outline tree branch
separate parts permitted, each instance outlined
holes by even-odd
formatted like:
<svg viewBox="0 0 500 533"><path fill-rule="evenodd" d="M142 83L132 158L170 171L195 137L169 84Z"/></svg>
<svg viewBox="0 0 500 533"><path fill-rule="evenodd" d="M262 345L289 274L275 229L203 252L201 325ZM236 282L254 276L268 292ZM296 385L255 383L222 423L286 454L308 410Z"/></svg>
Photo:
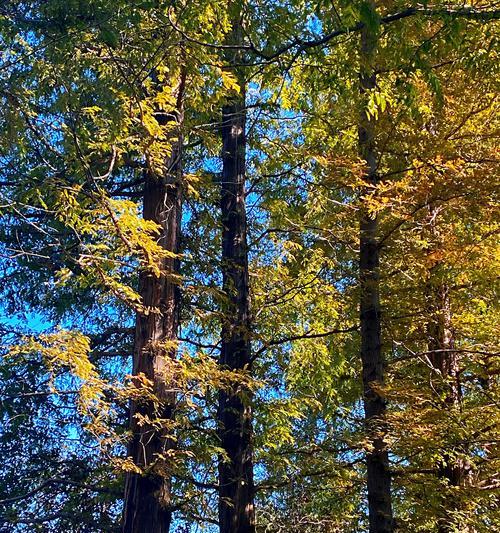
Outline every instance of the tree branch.
<svg viewBox="0 0 500 533"><path fill-rule="evenodd" d="M274 340L267 343L261 348L254 353L252 360L254 360L271 347L283 344L297 340L303 340L308 339L321 338L337 334L349 333L355 331L359 329L358 325L343 329L334 329L324 332L316 333L312 333L312 329L302 334L293 335Z"/></svg>

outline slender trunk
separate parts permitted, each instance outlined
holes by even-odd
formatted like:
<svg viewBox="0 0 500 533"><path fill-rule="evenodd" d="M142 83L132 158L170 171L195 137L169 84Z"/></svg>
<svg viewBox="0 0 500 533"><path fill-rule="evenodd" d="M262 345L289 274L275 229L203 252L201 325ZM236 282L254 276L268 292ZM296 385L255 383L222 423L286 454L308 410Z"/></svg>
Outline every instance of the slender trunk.
<svg viewBox="0 0 500 533"><path fill-rule="evenodd" d="M442 379L445 392L445 403L450 407L456 407L460 404L461 396L461 390L459 376L459 360L457 352L455 351L455 343L451 321L451 309L448 286L442 282L430 288L429 303L428 308L430 320L428 326L428 349L430 353L429 357L433 369L439 373Z"/></svg>
<svg viewBox="0 0 500 533"><path fill-rule="evenodd" d="M429 280L427 290L427 309L429 319L427 329L429 358L434 375L438 375L439 383L436 390L443 395L444 403L443 408L447 410L459 409L461 400L461 390L459 368L459 356L455 349L455 342L452 325L451 305L448 286L443 280L439 279L439 275L436 271L439 267L439 261L429 269ZM439 465L438 474L439 478L445 480L449 487L462 487L467 477L467 467L461 461L452 458L456 449L449 453L445 452ZM457 495L444 491L442 495L442 515L438 519L438 533L450 533L455 530L453 515L460 507ZM434 223L437 213L431 207L430 218L431 230L434 236L438 235Z"/></svg>
<svg viewBox="0 0 500 533"><path fill-rule="evenodd" d="M221 188L222 260L223 289L227 299L227 307L221 333L222 338L220 364L223 368L233 370L251 369L251 351L249 335L250 313L245 186L246 127L245 104L245 83L240 79L240 93L231 98L222 111L223 166ZM220 390L219 395L218 419L221 444L226 456L219 459L219 523L221 533L255 533L252 434L251 391L236 392L236 386L231 390ZM241 24L238 13L233 24L232 42L241 42ZM237 53L230 61L239 61Z"/></svg>
<svg viewBox="0 0 500 533"><path fill-rule="evenodd" d="M178 258L165 257L159 266L161 274L156 276L150 272L141 272L139 280L139 290L146 312L137 313L134 347L133 375L142 374L152 382L154 394L160 399L160 405L151 401L131 401L130 427L133 435L128 454L143 473L129 473L126 479L123 533L168 533L172 520L170 467L165 458L165 453L174 446L169 434L168 422L161 428L149 423L142 424L139 418L144 417L151 420L173 421L175 400L173 367L172 361L176 356L176 345L179 323L179 289L177 277L179 270ZM165 173L159 177L148 170L145 177L143 204L143 215L145 219L154 221L161 226L160 244L167 250L177 254L179 245L182 208L182 137L179 133L179 137L175 142L170 156L165 163ZM181 125L183 112L184 77L182 77L179 87L177 110L171 115L158 118L163 122L175 119Z"/></svg>
<svg viewBox="0 0 500 533"><path fill-rule="evenodd" d="M379 268L379 246L377 241L378 225L377 217L369 213L367 209L362 209L360 224L360 253L359 257L360 299L361 352L365 418L370 438L371 449L366 456L369 517L369 533L388 533L394 530L391 497L391 481L388 454L384 440L382 420L386 411L385 399L377 392L377 388L383 384L384 376L384 365L381 347L381 320ZM375 119L367 117L363 108L358 130L360 156L365 160L367 167L365 179L369 185L365 193L369 194L369 187L377 185L377 159L375 149ZM360 88L363 96L376 87L376 79L373 64L377 43L377 34L365 26L361 34L361 55Z"/></svg>

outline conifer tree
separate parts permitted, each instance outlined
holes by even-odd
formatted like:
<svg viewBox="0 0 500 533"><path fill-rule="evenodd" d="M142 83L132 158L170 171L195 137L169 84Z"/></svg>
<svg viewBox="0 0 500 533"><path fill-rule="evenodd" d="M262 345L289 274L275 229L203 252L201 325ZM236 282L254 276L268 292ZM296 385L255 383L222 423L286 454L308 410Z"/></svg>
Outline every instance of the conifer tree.
<svg viewBox="0 0 500 533"><path fill-rule="evenodd" d="M233 94L223 106L221 132L222 140L221 211L222 241L222 259L221 264L224 294L226 299L222 324L220 365L224 368L250 372L252 366L249 279L248 263L245 178L246 174L246 84L243 69L237 65L245 58L240 52L231 52L226 53L228 73L237 79ZM251 392L234 383L230 390L220 390L219 395L218 419L222 452L219 462L219 531L226 533L255 533L251 398ZM239 2L232 2L229 6L231 28L226 42L230 45L243 45L243 11Z"/></svg>
<svg viewBox="0 0 500 533"><path fill-rule="evenodd" d="M360 283L360 322L362 373L365 415L370 442L370 449L367 454L367 483L370 533L389 533L393 531L393 523L391 493L391 480L387 446L384 438L383 419L386 409L385 400L377 389L384 384L384 360L381 333L380 272L380 250L379 246L377 214L362 206L360 216L360 244L359 261ZM376 88L377 80L376 76L377 32L378 15L374 3L365 4L366 11L365 25L361 31L360 70L360 86L362 94L369 96ZM360 155L366 163L366 187L364 194L370 194L370 188L376 189L378 182L378 155L375 148L376 122L375 117L369 114L365 98L358 129Z"/></svg>

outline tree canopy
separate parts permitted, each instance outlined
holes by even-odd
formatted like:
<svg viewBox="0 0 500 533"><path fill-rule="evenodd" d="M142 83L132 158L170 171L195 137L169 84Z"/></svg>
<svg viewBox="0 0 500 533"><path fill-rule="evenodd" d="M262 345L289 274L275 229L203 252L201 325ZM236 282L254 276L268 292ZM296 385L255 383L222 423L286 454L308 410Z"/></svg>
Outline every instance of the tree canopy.
<svg viewBox="0 0 500 533"><path fill-rule="evenodd" d="M500 7L494 0L459 2L396 0L280 1L248 0L2 0L0 7L0 271L2 358L0 362L0 532L245 533L390 533L394 532L485 533L498 530L499 453L498 246L499 31Z"/></svg>

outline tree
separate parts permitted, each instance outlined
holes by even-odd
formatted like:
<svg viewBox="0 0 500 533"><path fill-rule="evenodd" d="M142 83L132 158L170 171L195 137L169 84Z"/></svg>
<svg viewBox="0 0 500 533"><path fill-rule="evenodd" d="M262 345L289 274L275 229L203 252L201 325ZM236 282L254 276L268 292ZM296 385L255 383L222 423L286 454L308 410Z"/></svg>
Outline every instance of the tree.
<svg viewBox="0 0 500 533"><path fill-rule="evenodd" d="M384 377L384 361L382 353L380 292L380 267L377 214L362 206L360 217L360 253L359 259L360 281L360 314L362 375L363 383L365 415L370 436L370 449L367 454L367 477L370 532L393 532L393 523L391 493L391 477L389 467L388 451L384 439L383 419L386 409L385 400L377 389L383 385ZM376 188L378 183L378 173L377 154L375 150L375 118L370 115L365 98L364 106L358 128L360 155L365 160L367 168L365 179L367 187L364 194L370 194L370 188ZM370 26L375 23L369 20L361 31L360 71L360 85L362 94L367 94L367 99L376 87L375 61L377 45L377 29ZM374 2L367 6L368 16L376 21L378 17Z"/></svg>
<svg viewBox="0 0 500 533"><path fill-rule="evenodd" d="M3 358L0 367L1 451L20 458L0 468L0 528L15 531L217 531L383 531L486 532L497 528L498 415L496 214L498 153L497 45L499 12L494 4L343 2L184 2L28 1L6 0L0 8L0 91L1 273Z"/></svg>
<svg viewBox="0 0 500 533"><path fill-rule="evenodd" d="M163 532L169 531L172 518L170 477L168 472L169 450L173 445L172 438L168 436L168 425L174 414L175 396L171 391L175 386L175 378L171 361L176 359L176 346L179 327L179 246L182 211L182 147L183 143L182 126L186 73L181 68L176 95L176 105L168 118L175 121L176 127L171 130L175 139L161 175L156 175L152 169L146 169L145 173L143 207L145 220L152 220L161 227L159 241L166 252L160 263L156 274L142 271L139 283L142 309L137 313L134 347L134 375L152 381L152 389L155 399L144 402L140 400L132 403L130 421L133 437L130 447L129 454L144 473L129 473L125 491L124 532L140 531ZM158 427L157 419L162 420L162 426ZM162 125L166 125L162 119L157 120Z"/></svg>
<svg viewBox="0 0 500 533"><path fill-rule="evenodd" d="M222 110L222 123L221 128L222 144L221 209L222 235L222 263L223 291L228 301L222 323L220 364L223 368L251 372L252 364L250 337L251 331L247 236L245 179L246 169L245 157L246 151L246 84L242 70L236 66L244 59L241 53L228 52L227 56L229 73L237 79L234 89L235 94L229 97ZM251 392L234 383L231 390L220 390L219 395L218 419L222 452L219 462L219 524L221 532L232 532L251 533L255 531L252 435ZM236 2L229 5L231 29L226 42L232 45L243 44L242 6Z"/></svg>

